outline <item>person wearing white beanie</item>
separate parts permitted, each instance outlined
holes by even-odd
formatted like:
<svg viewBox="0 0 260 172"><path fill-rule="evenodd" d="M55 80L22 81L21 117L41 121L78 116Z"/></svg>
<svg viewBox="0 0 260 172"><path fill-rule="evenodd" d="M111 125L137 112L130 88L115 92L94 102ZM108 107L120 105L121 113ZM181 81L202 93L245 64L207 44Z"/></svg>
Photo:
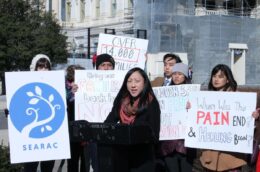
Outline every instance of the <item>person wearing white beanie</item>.
<svg viewBox="0 0 260 172"><path fill-rule="evenodd" d="M51 70L51 64L50 59L47 55L43 54L36 54L38 55L34 56L31 62L30 69L30 71L37 71L38 69L42 70L40 69L45 70Z"/></svg>
<svg viewBox="0 0 260 172"><path fill-rule="evenodd" d="M37 55L33 57L30 67L30 71L47 71L51 70L51 63L49 57L43 54L37 54ZM38 165L40 165L41 172L50 172L53 170L55 162L55 160L51 160L49 161L45 161L37 162L39 161L34 162L30 162L24 163L24 172L37 172Z"/></svg>

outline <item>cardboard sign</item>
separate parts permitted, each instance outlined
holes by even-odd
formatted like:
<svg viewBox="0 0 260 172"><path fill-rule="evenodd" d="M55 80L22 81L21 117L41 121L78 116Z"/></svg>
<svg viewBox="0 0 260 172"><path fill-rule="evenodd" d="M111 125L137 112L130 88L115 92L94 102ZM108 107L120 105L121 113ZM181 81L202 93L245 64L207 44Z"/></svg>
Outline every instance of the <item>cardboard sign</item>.
<svg viewBox="0 0 260 172"><path fill-rule="evenodd" d="M200 85L196 84L186 84L182 85L175 86L159 87L154 87L153 90L160 104L161 115L160 134L160 140L167 140L184 139L185 137L186 131L186 127L187 113L186 106L190 92L195 91L199 91L200 89Z"/></svg>
<svg viewBox="0 0 260 172"><path fill-rule="evenodd" d="M6 83L6 91L7 105L9 110L8 123L8 128L10 145L11 163L15 163L50 160L62 159L66 159L70 158L70 151L66 105L64 71L47 71L43 72L39 71L37 72L9 72L5 73Z"/></svg>
<svg viewBox="0 0 260 172"><path fill-rule="evenodd" d="M99 37L97 52L97 55L102 54L104 53L109 54L115 59L115 70L130 70L131 68L138 67L144 69L145 63L145 55L147 51L148 44L148 40L141 39L130 37L126 37L114 35L104 34L100 34Z"/></svg>
<svg viewBox="0 0 260 172"><path fill-rule="evenodd" d="M248 153L252 153L253 145L254 117L253 119L252 114L256 108L256 93L230 92L226 92L202 91L200 92L195 92L191 93L189 99L192 105L188 115L188 126L185 141L185 146L197 148L218 150L235 152Z"/></svg>
<svg viewBox="0 0 260 172"><path fill-rule="evenodd" d="M75 83L77 83L79 88L75 95L75 120L86 120L89 122L103 122L106 118L110 111L111 111L114 100L118 92L121 87L126 71L105 70L75 70Z"/></svg>

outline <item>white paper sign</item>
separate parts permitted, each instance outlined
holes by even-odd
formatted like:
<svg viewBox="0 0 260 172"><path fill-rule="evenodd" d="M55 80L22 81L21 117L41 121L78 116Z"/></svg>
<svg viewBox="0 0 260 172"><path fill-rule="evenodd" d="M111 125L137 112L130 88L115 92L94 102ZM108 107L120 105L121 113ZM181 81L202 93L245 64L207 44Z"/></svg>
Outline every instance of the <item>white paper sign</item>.
<svg viewBox="0 0 260 172"><path fill-rule="evenodd" d="M89 122L103 122L106 118L110 111L111 111L114 100L118 92L121 87L126 71L104 70L75 70L75 82L79 86L78 90L75 95L75 120L86 120Z"/></svg>
<svg viewBox="0 0 260 172"><path fill-rule="evenodd" d="M62 71L47 71L43 72L37 71L39 72L5 72L7 96L7 104L9 111L8 124L11 158L11 163L15 163L50 160L63 159L70 158L70 150L68 130L67 112L66 111L65 85L64 72Z"/></svg>
<svg viewBox="0 0 260 172"><path fill-rule="evenodd" d="M185 141L185 146L190 147L206 149L220 150L225 151L247 153L252 153L253 147L254 118L252 116L253 111L255 111L256 107L256 93L229 92L200 91L202 92L194 92L190 94L191 109L189 111L188 117L189 117L186 136Z"/></svg>
<svg viewBox="0 0 260 172"><path fill-rule="evenodd" d="M134 67L139 67L143 69L144 69L145 63L145 55L147 51L148 44L148 40L135 38L131 37L126 37L114 35L104 34L100 34L99 37L97 52L97 55L102 54L104 53L109 54L115 59L115 69L118 70L128 70Z"/></svg>
<svg viewBox="0 0 260 172"><path fill-rule="evenodd" d="M200 85L196 84L183 84L185 85L181 85L162 87L154 87L153 90L160 104L161 115L160 134L160 140L168 140L183 139L185 138L186 130L186 126L185 122L187 119L187 113L186 106L188 99L188 97L191 91L199 91L200 89Z"/></svg>

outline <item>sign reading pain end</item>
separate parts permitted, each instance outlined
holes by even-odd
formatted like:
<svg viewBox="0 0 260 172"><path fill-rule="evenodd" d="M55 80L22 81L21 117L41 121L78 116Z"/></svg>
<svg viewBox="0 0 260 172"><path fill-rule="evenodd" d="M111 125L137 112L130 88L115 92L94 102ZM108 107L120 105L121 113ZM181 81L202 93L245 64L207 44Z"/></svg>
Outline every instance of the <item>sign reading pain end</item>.
<svg viewBox="0 0 260 172"><path fill-rule="evenodd" d="M205 149L210 149L224 151L235 152L248 153L252 153L253 147L254 119L251 114L255 111L256 105L256 93L229 92L209 91L201 91L199 92L192 92L190 95L189 100L191 103L191 108L188 113L187 127L185 141L185 146L190 147Z"/></svg>

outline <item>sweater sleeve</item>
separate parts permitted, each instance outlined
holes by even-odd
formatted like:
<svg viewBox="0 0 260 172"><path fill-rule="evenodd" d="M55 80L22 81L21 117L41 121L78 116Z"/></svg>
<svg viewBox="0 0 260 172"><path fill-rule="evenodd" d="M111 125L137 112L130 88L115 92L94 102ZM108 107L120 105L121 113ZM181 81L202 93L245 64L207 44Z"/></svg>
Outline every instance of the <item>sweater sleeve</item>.
<svg viewBox="0 0 260 172"><path fill-rule="evenodd" d="M138 117L137 118L135 121L135 124L148 124L151 128L157 142L159 140L160 124L160 110L159 103L155 100L153 100L149 105L146 111Z"/></svg>
<svg viewBox="0 0 260 172"><path fill-rule="evenodd" d="M148 112L149 118L148 116L149 122L150 124L155 136L156 140L159 140L160 124L160 113L161 115L159 104L158 102L154 100L152 104L151 104L149 109Z"/></svg>
<svg viewBox="0 0 260 172"><path fill-rule="evenodd" d="M117 123L119 120L119 116L117 108L114 106L113 106L111 111L108 115L105 121L103 122L108 123Z"/></svg>

